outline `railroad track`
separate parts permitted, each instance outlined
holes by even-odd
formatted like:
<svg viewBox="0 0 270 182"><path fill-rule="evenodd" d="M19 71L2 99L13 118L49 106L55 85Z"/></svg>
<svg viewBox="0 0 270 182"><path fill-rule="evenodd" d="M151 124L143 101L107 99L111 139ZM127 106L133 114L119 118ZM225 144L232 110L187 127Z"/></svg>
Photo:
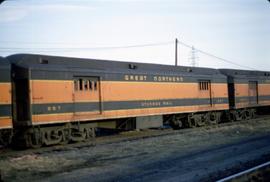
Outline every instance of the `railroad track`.
<svg viewBox="0 0 270 182"><path fill-rule="evenodd" d="M1 158L14 156L21 155L47 153L55 151L64 151L94 146L99 145L107 145L107 144L123 142L128 141L138 140L147 138L164 136L169 135L173 135L186 134L194 131L195 130L200 130L204 129L206 130L214 128L220 128L228 126L231 126L248 122L254 122L264 120L270 120L270 115L262 115L255 119L231 122L221 123L217 125L209 125L201 127L191 128L186 128L178 130L174 130L170 128L156 129L151 129L136 131L130 131L120 132L119 134L107 136L103 136L97 137L89 141L83 142L73 143L66 145L60 145L44 147L36 149L16 150L8 148L4 148L0 149L0 154Z"/></svg>
<svg viewBox="0 0 270 182"><path fill-rule="evenodd" d="M238 171L270 160L269 136L270 122L270 116L263 116L256 119L231 123L179 130L168 129L122 132L117 135L100 137L88 142L74 143L64 146L54 146L37 149L30 149L22 151L7 149L0 152L1 171L3 180L12 181L29 181L41 179L49 179L46 181L79 181L85 179L103 179L103 181L122 181L127 181L131 179L143 178L146 181L154 176L158 178L166 180L167 176L172 179L181 178L189 179L188 181L197 181L194 179L205 179L205 181L214 181Z"/></svg>
<svg viewBox="0 0 270 182"><path fill-rule="evenodd" d="M261 182L266 181L270 181L270 161L267 162L262 164L251 168L246 170L232 175L219 180L216 182L224 182L239 181L237 182L246 181L259 181Z"/></svg>

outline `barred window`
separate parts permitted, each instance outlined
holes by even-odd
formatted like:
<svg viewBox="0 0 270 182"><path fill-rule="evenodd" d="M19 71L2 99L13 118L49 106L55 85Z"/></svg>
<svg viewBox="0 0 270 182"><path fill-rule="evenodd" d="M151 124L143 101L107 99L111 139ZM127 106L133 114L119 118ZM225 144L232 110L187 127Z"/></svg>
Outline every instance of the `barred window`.
<svg viewBox="0 0 270 182"><path fill-rule="evenodd" d="M210 81L199 81L199 90L203 90L201 91L205 90L209 90L210 88L209 89L210 85Z"/></svg>
<svg viewBox="0 0 270 182"><path fill-rule="evenodd" d="M74 91L88 91L92 92L93 90L93 92L98 90L98 81L97 79L85 78L74 78L73 85L74 83Z"/></svg>

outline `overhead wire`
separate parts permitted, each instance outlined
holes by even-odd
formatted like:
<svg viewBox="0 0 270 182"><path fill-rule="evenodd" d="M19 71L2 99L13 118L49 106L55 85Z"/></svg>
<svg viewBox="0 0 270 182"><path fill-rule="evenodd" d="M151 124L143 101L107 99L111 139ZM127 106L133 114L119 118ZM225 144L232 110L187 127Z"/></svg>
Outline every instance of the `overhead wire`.
<svg viewBox="0 0 270 182"><path fill-rule="evenodd" d="M138 48L147 47L160 46L174 44L174 41L168 41L166 42L160 42L144 44L140 44L123 46L117 46L97 47L37 47L33 48L29 47L22 48L24 47L0 47L0 52L13 52L14 50L19 51L27 50L30 51L49 52L73 52L89 50L108 50L121 49ZM178 43L186 47L190 48L194 48L196 51L205 55L216 59L236 66L244 68L254 70L258 70L252 67L243 65L234 62L227 59L222 58L206 51L197 48L184 42L178 40ZM39 42L22 42L16 41L17 43L28 44L66 44L70 44L72 43L56 42L43 42L45 43ZM11 43L13 42L4 41L0 41L0 42Z"/></svg>
<svg viewBox="0 0 270 182"><path fill-rule="evenodd" d="M228 60L215 55L207 52L200 49L198 49L195 47L187 44L181 41L178 41L178 43L184 46L192 49L193 48L198 52L199 52L210 57L212 57L222 61L228 63L241 67L253 70L258 70L252 67L242 65Z"/></svg>
<svg viewBox="0 0 270 182"><path fill-rule="evenodd" d="M124 49L133 48L150 47L155 46L168 45L173 43L173 41L168 41L166 42L161 42L145 44L130 45L126 46L117 46L99 47L61 47L63 48L55 47L52 48L48 47L47 48L41 47L37 47L33 48L25 47L26 48L20 47L0 47L0 50L23 50L27 49L32 50L42 50L43 52L43 48L46 52L47 50L50 51L70 51L75 50L73 51L88 50L100 50L117 49Z"/></svg>

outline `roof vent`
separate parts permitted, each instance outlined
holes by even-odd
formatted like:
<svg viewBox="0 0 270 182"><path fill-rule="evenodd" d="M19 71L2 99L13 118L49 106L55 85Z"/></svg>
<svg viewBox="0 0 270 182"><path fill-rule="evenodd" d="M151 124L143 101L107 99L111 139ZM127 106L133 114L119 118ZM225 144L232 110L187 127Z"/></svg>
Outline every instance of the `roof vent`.
<svg viewBox="0 0 270 182"><path fill-rule="evenodd" d="M129 64L129 69L137 69L137 66L133 64Z"/></svg>
<svg viewBox="0 0 270 182"><path fill-rule="evenodd" d="M192 72L193 70L191 68L187 68L187 72Z"/></svg>
<svg viewBox="0 0 270 182"><path fill-rule="evenodd" d="M50 62L48 60L44 59L40 59L40 64L48 64Z"/></svg>

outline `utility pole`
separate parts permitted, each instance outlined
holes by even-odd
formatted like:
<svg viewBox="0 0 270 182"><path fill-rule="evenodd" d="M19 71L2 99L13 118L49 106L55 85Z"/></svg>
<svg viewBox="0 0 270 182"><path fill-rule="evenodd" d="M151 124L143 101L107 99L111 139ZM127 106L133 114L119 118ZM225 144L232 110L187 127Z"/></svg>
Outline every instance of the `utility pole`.
<svg viewBox="0 0 270 182"><path fill-rule="evenodd" d="M175 42L175 66L178 66L178 40L176 37Z"/></svg>

